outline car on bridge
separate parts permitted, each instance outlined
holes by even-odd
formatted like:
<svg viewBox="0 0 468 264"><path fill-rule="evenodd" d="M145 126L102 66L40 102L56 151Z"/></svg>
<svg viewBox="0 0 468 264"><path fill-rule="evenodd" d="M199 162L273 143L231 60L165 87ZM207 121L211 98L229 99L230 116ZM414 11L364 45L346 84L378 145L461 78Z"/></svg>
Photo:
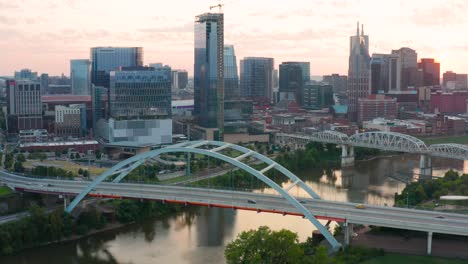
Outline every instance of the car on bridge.
<svg viewBox="0 0 468 264"><path fill-rule="evenodd" d="M256 204L256 202L257 201L253 200L250 199L246 201L250 204Z"/></svg>
<svg viewBox="0 0 468 264"><path fill-rule="evenodd" d="M366 206L363 204L358 204L354 206L356 207L354 208L359 209L366 209Z"/></svg>

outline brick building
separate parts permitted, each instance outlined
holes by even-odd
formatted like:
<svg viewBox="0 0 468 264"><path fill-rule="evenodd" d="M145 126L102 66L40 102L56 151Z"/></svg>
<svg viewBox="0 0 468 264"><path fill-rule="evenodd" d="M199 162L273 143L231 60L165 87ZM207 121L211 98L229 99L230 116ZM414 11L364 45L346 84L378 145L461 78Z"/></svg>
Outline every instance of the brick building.
<svg viewBox="0 0 468 264"><path fill-rule="evenodd" d="M396 98L391 98L384 95L379 94L375 95L370 95L366 98L360 98L358 101L358 122L368 121L378 117L382 117L388 119L395 119L397 115L397 103Z"/></svg>

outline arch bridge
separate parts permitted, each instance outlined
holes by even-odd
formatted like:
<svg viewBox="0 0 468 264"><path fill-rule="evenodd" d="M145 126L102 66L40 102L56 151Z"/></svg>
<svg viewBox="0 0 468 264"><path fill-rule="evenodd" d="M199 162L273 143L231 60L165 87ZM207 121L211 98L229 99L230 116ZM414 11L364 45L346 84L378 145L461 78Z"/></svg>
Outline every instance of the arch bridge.
<svg viewBox="0 0 468 264"><path fill-rule="evenodd" d="M444 144L427 145L421 140L415 137L401 133L376 131L372 132L357 133L349 137L345 134L340 132L328 130L314 133L310 135L304 135L286 134L280 133L275 136L275 143L285 146L289 146L295 148L304 148L307 143L312 142L316 142L336 144L342 148L342 166L352 166L354 163L354 147L360 147L415 154L421 155L420 164L420 175L427 176L432 176L432 166L431 157L437 157L464 160L468 160L468 146L459 144L454 144L450 143Z"/></svg>
<svg viewBox="0 0 468 264"><path fill-rule="evenodd" d="M188 153L201 154L221 160L230 164L254 176L269 186L292 205L320 231L331 245L333 249L337 250L341 245L332 235L325 226L323 226L307 208L293 196L288 192L295 186L299 187L313 199L320 199L320 196L294 174L279 164L267 157L247 148L233 144L216 141L190 141L143 153L134 156L117 164L106 171L83 189L66 208L66 212L72 212L77 205L101 183L109 180L115 183L119 182L124 178L132 171L149 159L154 158L162 154L169 153ZM285 176L290 180L291 184L285 188L279 185L265 175L269 170L275 170ZM253 158L264 163L266 167L260 170L255 169L245 163L248 158ZM226 150L235 150L239 155L232 157L226 154Z"/></svg>

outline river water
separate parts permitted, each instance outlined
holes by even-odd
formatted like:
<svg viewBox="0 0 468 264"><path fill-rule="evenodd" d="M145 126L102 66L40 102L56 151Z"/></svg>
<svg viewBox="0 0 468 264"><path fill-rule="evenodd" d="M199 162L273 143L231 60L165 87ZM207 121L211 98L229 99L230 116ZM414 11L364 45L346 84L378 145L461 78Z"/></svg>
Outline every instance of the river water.
<svg viewBox="0 0 468 264"><path fill-rule="evenodd" d="M284 228L298 233L301 242L306 239L314 229L309 221L300 217L245 211L225 209L200 207L193 211L162 219L155 219L90 236L79 240L27 250L16 256L0 258L1 264L56 264L75 263L98 264L118 264L189 263L224 263L224 247L237 236L240 232L266 225L275 230ZM394 193L402 191L408 178L417 178L419 161L417 156L401 155L400 156L386 157L358 163L352 168L327 172L320 170L308 170L297 174L324 199L393 206ZM441 176L450 168L463 172L468 172L467 162L442 159L433 160L434 176ZM306 196L300 189L292 188L290 193L297 196ZM267 189L262 192L273 193L272 190Z"/></svg>

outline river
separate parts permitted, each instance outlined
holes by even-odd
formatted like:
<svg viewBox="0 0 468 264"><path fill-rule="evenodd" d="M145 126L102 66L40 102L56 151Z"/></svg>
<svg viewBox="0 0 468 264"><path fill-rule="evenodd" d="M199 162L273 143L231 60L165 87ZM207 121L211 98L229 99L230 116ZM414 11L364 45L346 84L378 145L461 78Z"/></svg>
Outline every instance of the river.
<svg viewBox="0 0 468 264"><path fill-rule="evenodd" d="M75 263L98 264L127 264L172 263L176 264L189 263L224 263L224 247L237 236L240 232L266 225L275 230L284 228L297 232L301 241L305 240L314 229L311 223L300 217L290 216L225 209L200 207L193 211L162 219L156 219L97 234L75 241L41 247L24 251L20 255L0 258L1 264L56 264ZM326 173L321 170L308 170L297 174L324 199L383 205L393 205L393 195L403 189L408 178L417 178L419 158L408 154L374 159L369 161L357 162L354 168L347 168ZM468 172L467 162L442 159L433 159L434 176L441 176L450 168L463 172ZM306 196L297 188L292 188L290 193L299 196ZM269 188L262 192L273 193ZM287 181L284 186L291 184Z"/></svg>

